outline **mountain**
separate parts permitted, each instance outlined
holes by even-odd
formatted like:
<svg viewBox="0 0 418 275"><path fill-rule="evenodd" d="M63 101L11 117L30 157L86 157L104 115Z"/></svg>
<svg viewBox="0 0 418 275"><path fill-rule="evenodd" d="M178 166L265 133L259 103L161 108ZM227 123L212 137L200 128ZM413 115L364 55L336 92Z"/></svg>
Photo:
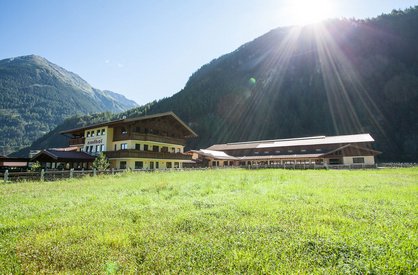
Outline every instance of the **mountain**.
<svg viewBox="0 0 418 275"><path fill-rule="evenodd" d="M86 114L102 112L121 112L137 106L135 102L127 99L122 95L109 91L101 91L90 86L87 82L77 75L58 66L39 56L31 55L0 60L0 94L2 98L0 102L0 144L0 154L7 154L17 149L30 145L33 141L52 130L66 118L79 114Z"/></svg>
<svg viewBox="0 0 418 275"><path fill-rule="evenodd" d="M191 126L199 136L188 144L188 148L204 148L215 143L251 140L326 135L369 133L375 138L376 149L383 152L379 160L392 161L418 161L418 10L418 6L402 11L396 11L368 20L340 19L303 27L289 27L276 29L203 66L190 77L184 89L172 96L120 114L130 117L172 110ZM57 135L52 134L42 142L44 146L56 139Z"/></svg>

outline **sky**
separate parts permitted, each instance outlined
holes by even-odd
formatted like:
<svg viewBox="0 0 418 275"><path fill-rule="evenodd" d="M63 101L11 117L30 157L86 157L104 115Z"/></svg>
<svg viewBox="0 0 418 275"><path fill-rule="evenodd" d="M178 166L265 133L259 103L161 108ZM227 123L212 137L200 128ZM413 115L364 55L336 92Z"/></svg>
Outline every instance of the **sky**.
<svg viewBox="0 0 418 275"><path fill-rule="evenodd" d="M99 0L22 0L16 1L0 0L0 59L32 54L39 55L62 67L79 75L95 88L117 92L141 104L168 97L180 91L185 85L189 77L203 65L222 55L233 51L240 46L277 27L306 24L327 18L369 18L390 12L394 9L404 9L418 4L418 0L230 0L125 0L121 1Z"/></svg>

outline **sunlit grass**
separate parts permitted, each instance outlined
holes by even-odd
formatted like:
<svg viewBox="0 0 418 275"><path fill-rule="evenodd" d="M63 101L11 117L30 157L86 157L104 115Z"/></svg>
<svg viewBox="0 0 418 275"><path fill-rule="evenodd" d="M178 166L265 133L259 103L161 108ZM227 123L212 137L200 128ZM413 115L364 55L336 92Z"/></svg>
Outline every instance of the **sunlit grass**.
<svg viewBox="0 0 418 275"><path fill-rule="evenodd" d="M191 272L234 273L415 273L417 254L417 215L418 169L399 169L356 171L303 171L265 170L251 171L235 169L229 170L128 174L57 182L9 184L0 186L0 273L68 273L134 273L187 273Z"/></svg>

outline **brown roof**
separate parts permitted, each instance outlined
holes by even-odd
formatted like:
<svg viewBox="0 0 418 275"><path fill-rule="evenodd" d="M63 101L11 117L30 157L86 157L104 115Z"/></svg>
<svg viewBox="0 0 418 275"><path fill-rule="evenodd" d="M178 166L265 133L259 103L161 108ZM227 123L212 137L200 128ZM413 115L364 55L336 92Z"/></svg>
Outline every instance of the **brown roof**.
<svg viewBox="0 0 418 275"><path fill-rule="evenodd" d="M223 151L227 150L248 149L276 148L283 147L302 146L313 145L336 144L357 143L368 142L372 142L375 140L368 134L353 134L355 135L326 136L319 136L296 138L283 139L240 142L221 144L216 144L209 147L206 149L213 150Z"/></svg>
<svg viewBox="0 0 418 275"><path fill-rule="evenodd" d="M78 132L93 128L105 126L110 126L122 123L126 123L155 118L159 117L170 116L174 118L176 120L185 128L189 131L191 137L197 137L197 134L184 122L176 115L172 112L164 112L166 113L162 113L144 116L141 117L131 118L120 119L107 122L100 123L88 125L88 126L71 129L59 132L61 133L59 134L69 134Z"/></svg>
<svg viewBox="0 0 418 275"><path fill-rule="evenodd" d="M56 161L70 161L68 162L75 161L94 161L95 159L96 158L84 152L70 151L65 151L47 150L43 150L37 154L33 157L32 157L31 161L36 161L44 157Z"/></svg>

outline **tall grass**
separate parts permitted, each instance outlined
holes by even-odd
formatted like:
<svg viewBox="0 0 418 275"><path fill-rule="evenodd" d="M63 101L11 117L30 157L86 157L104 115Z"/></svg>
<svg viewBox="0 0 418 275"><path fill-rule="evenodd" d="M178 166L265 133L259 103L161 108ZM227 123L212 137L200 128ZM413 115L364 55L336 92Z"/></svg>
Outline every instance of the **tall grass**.
<svg viewBox="0 0 418 275"><path fill-rule="evenodd" d="M135 273L385 273L417 273L417 221L418 169L400 169L353 171L227 170L126 174L57 182L9 184L0 186L0 273Z"/></svg>

